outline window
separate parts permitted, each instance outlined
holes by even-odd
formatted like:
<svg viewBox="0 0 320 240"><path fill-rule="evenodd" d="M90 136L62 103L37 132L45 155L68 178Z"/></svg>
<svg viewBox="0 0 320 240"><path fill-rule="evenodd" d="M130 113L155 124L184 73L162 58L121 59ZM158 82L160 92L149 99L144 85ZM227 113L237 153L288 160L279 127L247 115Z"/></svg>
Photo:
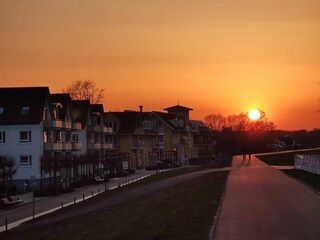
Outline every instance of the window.
<svg viewBox="0 0 320 240"><path fill-rule="evenodd" d="M28 106L24 107L22 107L21 110L20 114L23 115L28 115L30 111L30 107Z"/></svg>
<svg viewBox="0 0 320 240"><path fill-rule="evenodd" d="M30 155L21 155L20 158L20 166L31 166L32 164L32 156Z"/></svg>
<svg viewBox="0 0 320 240"><path fill-rule="evenodd" d="M47 108L44 108L43 113L43 121L47 120L48 111Z"/></svg>
<svg viewBox="0 0 320 240"><path fill-rule="evenodd" d="M21 131L20 134L20 142L31 142L31 131Z"/></svg>
<svg viewBox="0 0 320 240"><path fill-rule="evenodd" d="M5 143L5 132L4 131L0 131L0 144L3 143Z"/></svg>
<svg viewBox="0 0 320 240"><path fill-rule="evenodd" d="M48 142L48 135L47 131L44 131L43 136L43 142L46 143Z"/></svg>
<svg viewBox="0 0 320 240"><path fill-rule="evenodd" d="M4 107L0 107L0 115L3 115L4 111Z"/></svg>
<svg viewBox="0 0 320 240"><path fill-rule="evenodd" d="M78 142L78 134L74 133L72 133L72 140L70 141L74 142Z"/></svg>

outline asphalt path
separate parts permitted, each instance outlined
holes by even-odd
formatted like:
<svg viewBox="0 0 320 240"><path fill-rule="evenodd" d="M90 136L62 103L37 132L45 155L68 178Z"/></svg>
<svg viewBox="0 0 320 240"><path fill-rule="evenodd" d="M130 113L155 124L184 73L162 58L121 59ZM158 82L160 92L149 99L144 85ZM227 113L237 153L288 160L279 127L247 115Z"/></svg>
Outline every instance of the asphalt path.
<svg viewBox="0 0 320 240"><path fill-rule="evenodd" d="M213 239L218 240L281 240L302 240L300 239L316 240L320 240L320 195L308 187L295 179L288 176L282 172L271 167L252 156L252 160L243 161L241 156L234 157L232 167L228 178L225 196L215 229Z"/></svg>

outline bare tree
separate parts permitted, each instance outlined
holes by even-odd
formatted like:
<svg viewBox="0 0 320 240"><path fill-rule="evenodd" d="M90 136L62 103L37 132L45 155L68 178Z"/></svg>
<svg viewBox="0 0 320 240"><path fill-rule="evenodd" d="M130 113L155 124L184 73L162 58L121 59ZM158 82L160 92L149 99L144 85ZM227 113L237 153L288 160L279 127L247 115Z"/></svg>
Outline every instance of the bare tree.
<svg viewBox="0 0 320 240"><path fill-rule="evenodd" d="M251 121L249 122L248 131L252 133L261 133L271 131L276 129L276 125L271 121L269 121L267 117L265 112L262 110L260 110L260 113L261 115L259 119L255 121Z"/></svg>
<svg viewBox="0 0 320 240"><path fill-rule="evenodd" d="M68 93L69 93L72 99L77 100L89 100L91 104L102 103L105 97L105 89L103 88L98 88L93 80L79 80L72 82L66 89L62 89L63 92Z"/></svg>
<svg viewBox="0 0 320 240"><path fill-rule="evenodd" d="M247 114L242 112L238 114L233 114L226 117L220 114L211 114L207 115L204 119L205 123L210 129L215 130L221 131L225 128L229 128L233 131L241 132L260 133L273 130L276 128L275 124L267 119L265 111L260 110L261 116L258 120L254 121L250 120Z"/></svg>
<svg viewBox="0 0 320 240"><path fill-rule="evenodd" d="M226 125L226 119L223 115L219 114L208 114L204 119L205 124L212 130L214 130L221 131Z"/></svg>
<svg viewBox="0 0 320 240"><path fill-rule="evenodd" d="M249 127L250 119L249 121L248 115L244 113L241 113L237 115L235 114L231 115L227 117L227 123L228 127L230 127L233 131L237 131L244 132L248 131Z"/></svg>

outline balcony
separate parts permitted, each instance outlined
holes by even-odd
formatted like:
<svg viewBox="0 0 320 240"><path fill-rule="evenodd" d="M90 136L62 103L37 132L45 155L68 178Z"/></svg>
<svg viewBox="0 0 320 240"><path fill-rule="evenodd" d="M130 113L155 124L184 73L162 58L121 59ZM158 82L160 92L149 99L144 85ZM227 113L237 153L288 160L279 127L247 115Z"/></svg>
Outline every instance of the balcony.
<svg viewBox="0 0 320 240"><path fill-rule="evenodd" d="M62 127L66 129L71 129L72 127L72 123L68 121L63 121L62 124L63 122L63 126Z"/></svg>
<svg viewBox="0 0 320 240"><path fill-rule="evenodd" d="M87 128L89 132L101 132L101 126L99 125L95 126L88 126Z"/></svg>
<svg viewBox="0 0 320 240"><path fill-rule="evenodd" d="M63 126L63 121L59 120L47 120L45 121L44 122L44 128L62 128Z"/></svg>
<svg viewBox="0 0 320 240"><path fill-rule="evenodd" d="M72 143L72 150L75 151L83 149L82 148L82 144L80 143Z"/></svg>
<svg viewBox="0 0 320 240"><path fill-rule="evenodd" d="M180 144L188 144L189 142L189 138L185 136L183 136L180 141Z"/></svg>
<svg viewBox="0 0 320 240"><path fill-rule="evenodd" d="M163 149L165 147L165 143L163 142L158 142L155 144L155 148Z"/></svg>
<svg viewBox="0 0 320 240"><path fill-rule="evenodd" d="M63 146L64 149L62 150L68 151L72 151L72 143L64 143Z"/></svg>
<svg viewBox="0 0 320 240"><path fill-rule="evenodd" d="M99 143L89 143L88 145L88 149L93 150L100 150L101 148L101 144Z"/></svg>
<svg viewBox="0 0 320 240"><path fill-rule="evenodd" d="M113 133L113 129L110 127L103 127L103 132L106 133L110 134Z"/></svg>
<svg viewBox="0 0 320 240"><path fill-rule="evenodd" d="M111 150L116 149L116 145L112 143L105 143L101 145L102 150L103 149L106 149Z"/></svg>
<svg viewBox="0 0 320 240"><path fill-rule="evenodd" d="M144 146L143 142L134 142L132 145L132 149L140 149L144 148Z"/></svg>
<svg viewBox="0 0 320 240"><path fill-rule="evenodd" d="M75 122L77 123L73 123L72 126L73 130L81 130L81 123L79 122Z"/></svg>
<svg viewBox="0 0 320 240"><path fill-rule="evenodd" d="M72 151L72 144L70 143L62 143L58 142L60 143L44 143L44 149L47 151Z"/></svg>
<svg viewBox="0 0 320 240"><path fill-rule="evenodd" d="M158 128L157 131L158 135L164 135L165 132L163 126L162 128Z"/></svg>
<svg viewBox="0 0 320 240"><path fill-rule="evenodd" d="M63 151L64 149L64 144L62 143L44 143L44 149L47 151Z"/></svg>

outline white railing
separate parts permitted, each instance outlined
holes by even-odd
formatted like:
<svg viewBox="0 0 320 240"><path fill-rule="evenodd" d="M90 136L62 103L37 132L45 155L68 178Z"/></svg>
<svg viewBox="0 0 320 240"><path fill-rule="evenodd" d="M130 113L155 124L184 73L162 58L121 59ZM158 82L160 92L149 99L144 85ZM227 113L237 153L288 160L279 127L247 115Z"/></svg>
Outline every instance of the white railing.
<svg viewBox="0 0 320 240"><path fill-rule="evenodd" d="M296 154L295 157L295 168L297 169L306 171L311 172L316 174L320 174L320 155L306 155Z"/></svg>

